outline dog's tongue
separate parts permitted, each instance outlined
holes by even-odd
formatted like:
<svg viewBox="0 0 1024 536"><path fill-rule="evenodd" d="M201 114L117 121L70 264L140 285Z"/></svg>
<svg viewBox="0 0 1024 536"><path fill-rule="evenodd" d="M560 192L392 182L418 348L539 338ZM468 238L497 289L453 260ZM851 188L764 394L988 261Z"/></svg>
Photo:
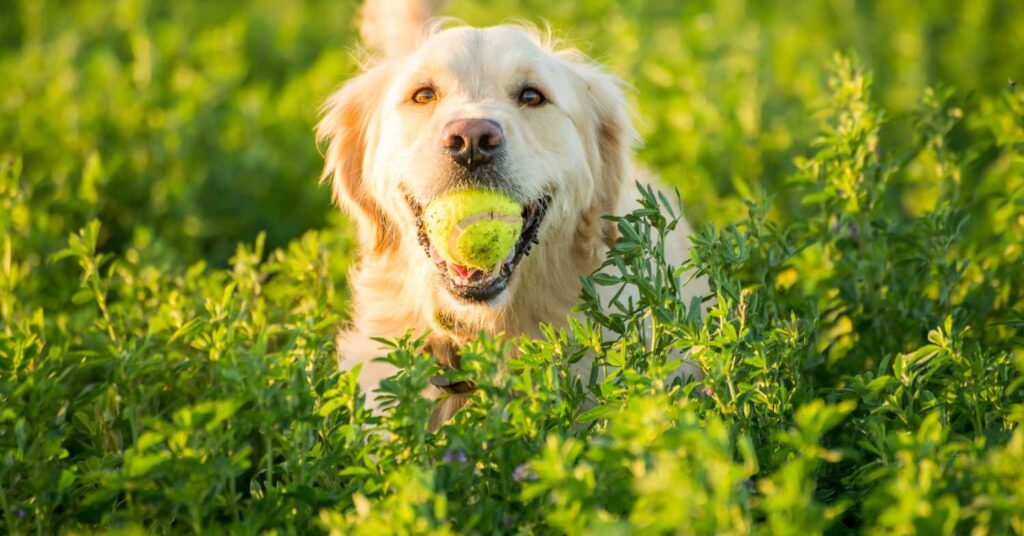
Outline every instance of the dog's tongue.
<svg viewBox="0 0 1024 536"><path fill-rule="evenodd" d="M467 278L478 270L469 268L452 262L448 262L447 265L450 271L459 277L463 278Z"/></svg>
<svg viewBox="0 0 1024 536"><path fill-rule="evenodd" d="M489 274L496 273L493 271L483 270L459 264L449 260L444 259L439 253L436 248L431 245L429 249L429 255L435 263L443 269L447 269L450 275L459 279L461 284L466 284L484 279ZM514 252L504 261L508 262L512 259Z"/></svg>

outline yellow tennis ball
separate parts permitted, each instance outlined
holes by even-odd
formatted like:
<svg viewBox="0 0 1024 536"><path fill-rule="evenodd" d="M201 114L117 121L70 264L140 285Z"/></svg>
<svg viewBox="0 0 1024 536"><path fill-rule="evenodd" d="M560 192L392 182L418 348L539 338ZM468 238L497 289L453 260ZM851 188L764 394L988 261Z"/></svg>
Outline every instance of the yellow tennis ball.
<svg viewBox="0 0 1024 536"><path fill-rule="evenodd" d="M432 201L426 206L423 214L425 230L431 243L444 260L468 267L487 270L494 267L512 252L522 229L521 206L510 198L502 194L482 189L468 189L448 193Z"/></svg>

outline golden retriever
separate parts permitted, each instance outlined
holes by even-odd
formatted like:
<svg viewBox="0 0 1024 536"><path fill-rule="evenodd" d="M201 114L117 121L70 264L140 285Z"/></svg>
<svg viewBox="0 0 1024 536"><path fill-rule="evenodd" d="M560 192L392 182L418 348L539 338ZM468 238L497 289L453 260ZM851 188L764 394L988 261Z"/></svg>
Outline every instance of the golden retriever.
<svg viewBox="0 0 1024 536"><path fill-rule="evenodd" d="M532 28L512 24L485 28L426 25L435 3L422 0L371 0L364 7L360 23L363 40L383 54L326 100L316 134L326 146L323 179L332 181L334 198L358 225L360 258L349 279L353 300L351 324L337 336L337 349L343 370L362 365L359 381L371 407L377 406L374 391L381 380L397 372L390 365L373 360L383 352L373 337L398 337L410 330L429 334L428 348L444 365L458 367L457 347L480 332L538 335L541 322L563 326L581 294L580 278L597 270L616 238L616 227L601 216L630 210L636 173L631 157L635 137L621 83L573 49L564 49ZM437 258L419 225L419 209L440 193L470 186L499 190L522 203L523 229L514 254L492 273L470 271ZM687 254L689 229L680 225L670 254L677 265ZM463 386L442 386L454 401L435 415L444 421L461 405ZM700 280L687 289L691 296L707 290Z"/></svg>

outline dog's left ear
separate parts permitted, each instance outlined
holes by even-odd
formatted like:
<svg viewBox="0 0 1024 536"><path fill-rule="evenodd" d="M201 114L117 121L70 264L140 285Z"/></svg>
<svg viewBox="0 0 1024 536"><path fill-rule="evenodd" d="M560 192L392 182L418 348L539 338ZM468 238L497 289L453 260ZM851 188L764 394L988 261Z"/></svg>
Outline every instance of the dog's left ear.
<svg viewBox="0 0 1024 536"><path fill-rule="evenodd" d="M621 82L615 77L590 66L577 66L576 71L584 85L584 105L593 136L592 150L596 150L597 154L591 157L591 167L596 183L593 203L584 214L579 233L592 235L596 233L598 238L611 248L617 237L617 229L614 223L600 217L615 213L623 187L629 183L632 172L632 151L637 138L637 133L630 120L628 107Z"/></svg>

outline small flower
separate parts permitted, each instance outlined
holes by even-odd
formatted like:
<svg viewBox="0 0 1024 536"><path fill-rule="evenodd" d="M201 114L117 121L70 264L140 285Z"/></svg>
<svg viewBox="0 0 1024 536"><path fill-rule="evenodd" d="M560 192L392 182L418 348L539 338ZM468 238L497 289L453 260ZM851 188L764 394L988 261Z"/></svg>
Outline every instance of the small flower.
<svg viewBox="0 0 1024 536"><path fill-rule="evenodd" d="M745 486L748 493L755 493L756 489L754 482L752 479L746 479L742 482Z"/></svg>
<svg viewBox="0 0 1024 536"><path fill-rule="evenodd" d="M444 453L443 461L447 464L453 464L457 463L459 464L466 463L468 460L466 453L460 449L449 449Z"/></svg>
<svg viewBox="0 0 1024 536"><path fill-rule="evenodd" d="M26 511L24 509L20 508L16 508L14 512L16 517L19 519L24 519L27 515Z"/></svg>
<svg viewBox="0 0 1024 536"><path fill-rule="evenodd" d="M854 224L852 221L849 225L849 234L850 238L855 239L857 239L859 235L859 231L858 227L855 222Z"/></svg>
<svg viewBox="0 0 1024 536"><path fill-rule="evenodd" d="M530 481L536 481L538 477L535 472L531 469L527 463L523 463L516 468L513 474L513 478L515 482Z"/></svg>

